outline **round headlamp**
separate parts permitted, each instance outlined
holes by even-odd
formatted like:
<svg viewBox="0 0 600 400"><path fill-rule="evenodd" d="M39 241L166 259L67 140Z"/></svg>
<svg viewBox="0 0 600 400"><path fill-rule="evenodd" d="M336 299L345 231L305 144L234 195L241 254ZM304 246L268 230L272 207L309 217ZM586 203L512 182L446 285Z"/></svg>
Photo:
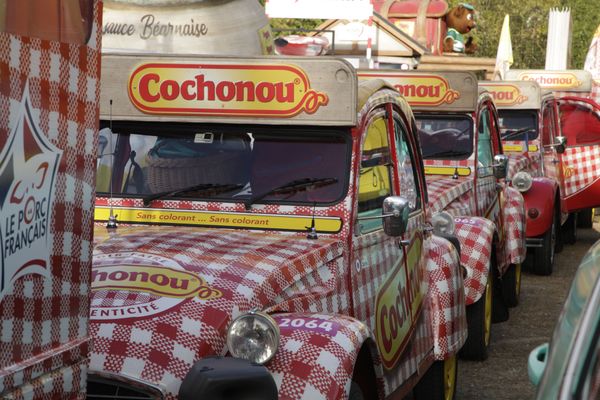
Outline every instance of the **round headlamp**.
<svg viewBox="0 0 600 400"><path fill-rule="evenodd" d="M442 234L443 235L449 235L454 233L455 228L454 217L447 212L444 211L435 213L432 217L433 232L438 235Z"/></svg>
<svg viewBox="0 0 600 400"><path fill-rule="evenodd" d="M243 359L259 364L263 364L269 361L275 354L279 344L280 334L279 327L275 320L267 314L260 312L249 312L238 317L233 321L229 327L227 335L227 345L230 353L235 357Z"/></svg>
<svg viewBox="0 0 600 400"><path fill-rule="evenodd" d="M519 171L521 172L516 173L512 179L512 186L521 192L527 192L531 188L532 184L532 178L530 174L524 171Z"/></svg>

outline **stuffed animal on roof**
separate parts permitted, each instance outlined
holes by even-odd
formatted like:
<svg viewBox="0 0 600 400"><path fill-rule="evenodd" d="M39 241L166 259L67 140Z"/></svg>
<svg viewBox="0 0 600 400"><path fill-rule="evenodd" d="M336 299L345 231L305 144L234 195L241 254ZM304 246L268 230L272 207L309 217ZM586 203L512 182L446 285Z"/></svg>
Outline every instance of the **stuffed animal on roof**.
<svg viewBox="0 0 600 400"><path fill-rule="evenodd" d="M464 35L468 33L476 27L475 18L475 10L472 5L465 3L460 3L460 4L450 9L446 15L445 19L447 26L447 33L444 42L444 52L467 53L474 53L477 47L472 41L472 37L468 37L465 43Z"/></svg>

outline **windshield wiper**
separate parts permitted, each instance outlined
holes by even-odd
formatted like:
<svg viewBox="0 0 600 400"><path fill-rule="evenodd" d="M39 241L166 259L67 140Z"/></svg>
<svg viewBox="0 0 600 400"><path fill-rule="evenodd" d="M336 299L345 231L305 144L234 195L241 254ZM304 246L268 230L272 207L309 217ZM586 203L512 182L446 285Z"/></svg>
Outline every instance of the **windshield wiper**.
<svg viewBox="0 0 600 400"><path fill-rule="evenodd" d="M517 136L521 134L523 134L530 131L533 131L533 128L523 128L516 130L507 132L507 133L501 135L501 139L503 140L507 140L511 137Z"/></svg>
<svg viewBox="0 0 600 400"><path fill-rule="evenodd" d="M291 181L285 184L273 188L263 193L252 196L244 202L245 207L248 211L254 203L261 200L269 195L276 194L292 194L301 191L309 191L338 182L338 178L304 178Z"/></svg>
<svg viewBox="0 0 600 400"><path fill-rule="evenodd" d="M143 202L144 206L149 206L152 201L162 198L169 197L188 192L195 192L193 191L201 192L201 196L213 195L242 188L244 186L240 184L221 184L203 183L179 189L172 191L168 191L152 194L147 196L143 198Z"/></svg>

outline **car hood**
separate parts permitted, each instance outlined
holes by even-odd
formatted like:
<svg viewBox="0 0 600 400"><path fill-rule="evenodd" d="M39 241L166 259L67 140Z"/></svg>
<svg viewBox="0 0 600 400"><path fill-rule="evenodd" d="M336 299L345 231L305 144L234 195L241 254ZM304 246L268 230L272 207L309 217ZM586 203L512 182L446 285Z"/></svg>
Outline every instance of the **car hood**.
<svg viewBox="0 0 600 400"><path fill-rule="evenodd" d="M468 192L472 188L473 180L468 178L462 177L455 179L451 177L432 175L426 177L430 211L437 212L444 210L454 201L460 198Z"/></svg>
<svg viewBox="0 0 600 400"><path fill-rule="evenodd" d="M533 158L525 154L511 153L506 153L509 158L509 166L507 175L507 179L512 179L517 172L524 171L529 173L533 176L537 176L536 169L535 160L540 157Z"/></svg>
<svg viewBox="0 0 600 400"><path fill-rule="evenodd" d="M93 372L118 375L160 386L169 393L176 393L182 380L195 361L207 355L222 355L226 353L225 339L227 327L233 318L252 309L279 311L291 310L304 299L331 295L335 290L339 272L331 261L343 255L344 245L338 240L323 238L309 240L302 236L236 230L141 226L120 227L112 233L98 225L95 230L90 327L94 345L91 353L90 368Z"/></svg>

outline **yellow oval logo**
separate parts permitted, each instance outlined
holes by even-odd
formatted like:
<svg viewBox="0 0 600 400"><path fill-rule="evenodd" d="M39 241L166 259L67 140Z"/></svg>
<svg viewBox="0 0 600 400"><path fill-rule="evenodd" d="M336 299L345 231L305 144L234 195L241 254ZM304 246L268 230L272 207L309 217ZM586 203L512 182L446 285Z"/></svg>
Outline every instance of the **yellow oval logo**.
<svg viewBox="0 0 600 400"><path fill-rule="evenodd" d="M394 86L410 104L418 106L425 105L433 106L445 103L450 104L460 98L460 94L457 90L451 89L447 80L439 76L432 75L428 76L410 76L408 74L402 77L403 83L394 84Z"/></svg>
<svg viewBox="0 0 600 400"><path fill-rule="evenodd" d="M215 116L221 115L271 117L291 117L301 112L311 114L328 103L328 96L310 88L310 83L306 74L300 68L290 65L244 65L222 64L183 64L150 63L139 66L132 74L129 81L129 95L132 102L140 111L153 114L181 114Z"/></svg>
<svg viewBox="0 0 600 400"><path fill-rule="evenodd" d="M216 289L209 287L205 280L191 272L163 267L143 265L119 265L115 266L94 267L92 271L92 290L104 289L133 291L150 293L165 297L180 298L188 298L197 297L203 300L207 300L221 297L222 293Z"/></svg>
<svg viewBox="0 0 600 400"><path fill-rule="evenodd" d="M486 85L486 88L493 98L496 105L501 106L512 106L521 104L527 100L527 96L524 96L520 91L518 87L514 85L494 84L492 85Z"/></svg>
<svg viewBox="0 0 600 400"><path fill-rule="evenodd" d="M520 80L537 82L541 87L545 88L558 90L563 89L572 89L582 86L583 82L578 79L576 75L566 72L543 72L538 73L532 72L527 72L519 75Z"/></svg>

